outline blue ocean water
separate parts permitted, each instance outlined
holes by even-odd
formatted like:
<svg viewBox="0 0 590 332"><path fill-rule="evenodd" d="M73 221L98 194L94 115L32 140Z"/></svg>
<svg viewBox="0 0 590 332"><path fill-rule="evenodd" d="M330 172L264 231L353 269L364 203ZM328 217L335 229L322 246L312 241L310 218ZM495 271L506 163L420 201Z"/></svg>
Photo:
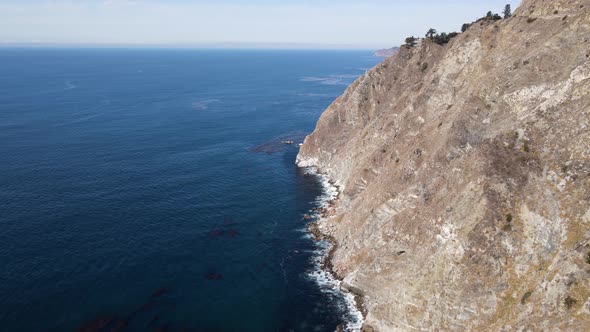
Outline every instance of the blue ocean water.
<svg viewBox="0 0 590 332"><path fill-rule="evenodd" d="M379 61L365 52L180 50L134 49L5 49L0 49L0 287L0 331L159 331L330 331L348 318L340 297L321 289L309 275L316 246L305 234L301 215L313 207L322 190L316 178L305 175L293 165L298 147L279 144L282 136L300 140L303 133L312 131L320 114L354 79Z"/></svg>

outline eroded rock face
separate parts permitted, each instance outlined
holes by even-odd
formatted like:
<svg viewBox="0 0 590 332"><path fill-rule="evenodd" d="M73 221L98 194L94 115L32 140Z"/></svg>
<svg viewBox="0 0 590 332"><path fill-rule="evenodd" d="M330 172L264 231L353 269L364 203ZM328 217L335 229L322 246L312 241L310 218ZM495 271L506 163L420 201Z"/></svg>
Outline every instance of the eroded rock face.
<svg viewBox="0 0 590 332"><path fill-rule="evenodd" d="M585 331L590 327L590 94L590 0L525 0L512 19L478 23L443 47L426 41L415 49L404 49L363 75L323 113L313 134L307 137L296 162L301 166L316 166L334 180L342 190L335 215L320 227L339 242L332 263L346 284L362 292L367 312L366 327L378 331L442 330L455 331Z"/></svg>

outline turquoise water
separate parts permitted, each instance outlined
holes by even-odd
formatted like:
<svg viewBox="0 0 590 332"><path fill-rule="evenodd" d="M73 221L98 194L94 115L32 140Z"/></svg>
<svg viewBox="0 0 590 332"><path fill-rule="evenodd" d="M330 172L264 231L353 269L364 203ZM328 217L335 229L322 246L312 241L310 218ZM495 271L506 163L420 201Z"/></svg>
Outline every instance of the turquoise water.
<svg viewBox="0 0 590 332"><path fill-rule="evenodd" d="M139 50L75 49L0 49L0 262L0 330L5 331L265 331L333 331L335 326L349 319L342 297L322 289L311 276L316 245L305 235L302 215L315 205L323 190L315 177L305 175L293 165L298 147L280 144L281 139L301 140L304 134L312 131L321 112L359 75L379 61L364 52Z"/></svg>

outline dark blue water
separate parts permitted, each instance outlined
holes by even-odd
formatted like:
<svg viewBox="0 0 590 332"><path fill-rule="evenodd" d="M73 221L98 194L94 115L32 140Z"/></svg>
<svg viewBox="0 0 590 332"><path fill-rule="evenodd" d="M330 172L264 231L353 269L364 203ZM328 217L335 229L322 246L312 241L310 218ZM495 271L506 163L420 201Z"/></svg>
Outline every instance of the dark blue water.
<svg viewBox="0 0 590 332"><path fill-rule="evenodd" d="M315 178L305 175L293 165L298 147L277 144L282 136L299 140L302 132L310 132L322 111L353 79L378 61L361 52L136 50L0 49L0 331L73 331L85 325L88 331L122 331L179 330L204 331L329 331L347 318L339 297L321 290L309 275L314 244L303 232L302 214L311 208L322 190Z"/></svg>

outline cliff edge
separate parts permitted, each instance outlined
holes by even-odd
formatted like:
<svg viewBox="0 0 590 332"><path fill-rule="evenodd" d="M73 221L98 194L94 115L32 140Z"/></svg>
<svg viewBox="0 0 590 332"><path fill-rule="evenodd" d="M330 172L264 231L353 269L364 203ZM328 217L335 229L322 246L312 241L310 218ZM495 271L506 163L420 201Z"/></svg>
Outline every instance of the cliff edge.
<svg viewBox="0 0 590 332"><path fill-rule="evenodd" d="M590 324L590 0L525 0L513 17L499 21L480 21L442 47L429 41L414 48L404 48L359 78L322 115L314 132L307 137L296 160L299 166L315 166L340 186L341 194L333 214L319 226L338 243L332 261L335 272L342 278L344 287L362 296L367 314L364 331L587 331Z"/></svg>

